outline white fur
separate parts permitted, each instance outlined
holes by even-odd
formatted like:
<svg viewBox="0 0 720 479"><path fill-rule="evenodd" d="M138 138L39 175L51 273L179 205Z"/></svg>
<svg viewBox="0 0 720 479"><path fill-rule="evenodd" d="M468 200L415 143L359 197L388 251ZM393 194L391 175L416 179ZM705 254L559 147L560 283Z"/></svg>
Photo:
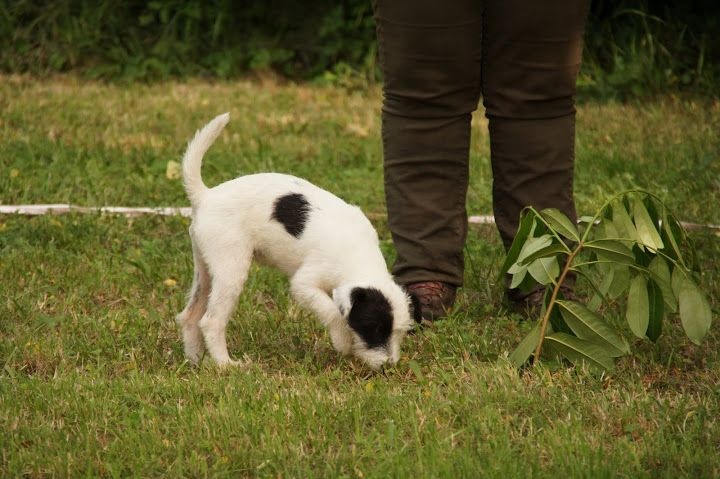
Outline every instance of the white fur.
<svg viewBox="0 0 720 479"><path fill-rule="evenodd" d="M412 326L407 295L392 279L380 250L376 232L361 210L302 179L284 174L266 173L243 176L209 189L203 183L200 173L203 156L230 119L227 113L217 117L196 133L183 158L183 177L185 187L193 208L193 221L190 228L195 268L195 274L187 306L176 318L182 329L186 357L193 362L200 361L204 345L219 365L235 364L227 350L225 330L245 281L253 258L279 269L290 277L291 294L299 304L313 312L328 330L335 349L344 354L354 354L375 370L387 362L396 363L400 354L400 342ZM391 338L384 347L370 349L348 323L351 291L357 287L371 287L379 290L391 305L393 321ZM290 193L302 193L312 207L303 233L297 238L288 233L282 224L272 218L275 200Z"/></svg>

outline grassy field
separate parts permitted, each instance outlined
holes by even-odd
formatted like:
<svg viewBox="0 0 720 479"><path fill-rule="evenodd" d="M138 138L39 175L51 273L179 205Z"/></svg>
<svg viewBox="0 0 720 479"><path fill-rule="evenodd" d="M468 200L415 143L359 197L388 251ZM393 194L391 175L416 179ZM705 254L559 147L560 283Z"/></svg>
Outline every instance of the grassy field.
<svg viewBox="0 0 720 479"><path fill-rule="evenodd" d="M635 354L621 359L613 372L600 376L581 369L541 367L519 374L504 359L534 324L504 307L495 277L504 255L495 230L488 226L473 226L468 239L466 285L450 318L407 338L398 366L378 375L334 353L324 330L289 300L286 279L271 270L255 268L228 331L231 355L250 360L242 369L218 370L207 364L193 368L185 362L173 317L182 307L192 271L186 218L73 215L37 217L0 216L0 476L469 477L720 477L720 334L715 323L703 345L695 346L684 337L676 319L657 344L633 341ZM282 171L306 177L371 213L389 262L394 254L384 218L379 121L379 90L355 91L272 82L173 83L119 87L62 78L43 82L21 77L0 77L0 204L69 202L80 205L187 206L180 180L166 177L167 161L178 160L193 131L218 113L229 110L232 121L206 158L203 177L209 185L249 172ZM639 186L660 195L684 221L720 224L720 100L665 97L631 104L581 101L578 111L576 199L580 213L592 213L610 194ZM474 118L471 183L468 205L471 214L490 213L490 172L486 120L479 114ZM691 233L699 252L702 286L708 293L716 317L720 300L720 238L710 230Z"/></svg>

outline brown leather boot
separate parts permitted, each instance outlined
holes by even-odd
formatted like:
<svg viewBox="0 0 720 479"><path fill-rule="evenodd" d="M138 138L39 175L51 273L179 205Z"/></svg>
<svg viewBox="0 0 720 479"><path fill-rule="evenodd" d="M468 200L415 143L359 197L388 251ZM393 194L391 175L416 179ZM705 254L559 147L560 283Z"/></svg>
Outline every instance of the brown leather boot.
<svg viewBox="0 0 720 479"><path fill-rule="evenodd" d="M436 281L423 282L413 283L406 286L407 293L413 298L413 304L420 307L420 315L424 321L432 321L442 319L452 307L455 300L457 287L447 283Z"/></svg>

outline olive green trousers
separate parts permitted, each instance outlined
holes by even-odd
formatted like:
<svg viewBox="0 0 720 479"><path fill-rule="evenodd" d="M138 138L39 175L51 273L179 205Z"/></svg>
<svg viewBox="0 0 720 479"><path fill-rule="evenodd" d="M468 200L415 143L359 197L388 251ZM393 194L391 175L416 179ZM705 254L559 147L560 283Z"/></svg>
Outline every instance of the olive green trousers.
<svg viewBox="0 0 720 479"><path fill-rule="evenodd" d="M574 219L576 215L573 198L576 81L581 60L583 31L590 0L497 0L493 1L377 0L374 5L380 63L384 74L382 120L385 186L389 225L398 255L392 272L401 284L423 281L441 281L462 286L464 269L463 249L467 233L466 195L467 191L471 117L481 97L489 125L493 187L493 210L501 239L507 248L513 240L522 208L529 205L539 208L556 207Z"/></svg>

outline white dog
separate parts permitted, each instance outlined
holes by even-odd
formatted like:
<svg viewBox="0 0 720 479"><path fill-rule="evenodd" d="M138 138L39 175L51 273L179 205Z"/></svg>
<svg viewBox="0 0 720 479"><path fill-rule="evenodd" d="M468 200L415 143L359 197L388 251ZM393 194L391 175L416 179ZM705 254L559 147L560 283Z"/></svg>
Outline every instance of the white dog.
<svg viewBox="0 0 720 479"><path fill-rule="evenodd" d="M396 363L400 353L400 343L415 321L411 314L410 299L391 277L379 248L377 233L360 209L302 179L283 174L267 173L243 176L208 189L201 179L202 157L230 120L227 113L217 117L196 133L184 156L182 166L184 184L193 209L193 219L190 227L195 269L194 278L187 307L175 318L182 329L186 357L194 363L200 360L204 344L217 365L237 364L228 355L225 331L247 277L253 259L277 268L289 276L292 296L302 306L312 311L328 329L334 348L344 354L354 354L375 370L387 362Z"/></svg>

